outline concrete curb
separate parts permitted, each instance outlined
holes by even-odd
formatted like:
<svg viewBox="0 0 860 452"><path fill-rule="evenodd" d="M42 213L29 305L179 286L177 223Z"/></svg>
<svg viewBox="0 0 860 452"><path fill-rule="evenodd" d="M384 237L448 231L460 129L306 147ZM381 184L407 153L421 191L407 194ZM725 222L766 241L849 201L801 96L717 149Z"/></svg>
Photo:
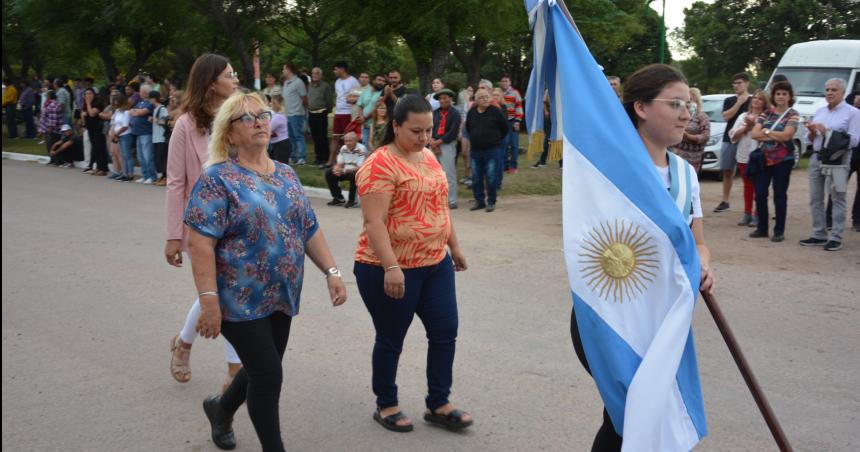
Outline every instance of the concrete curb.
<svg viewBox="0 0 860 452"><path fill-rule="evenodd" d="M20 161L36 162L42 164L47 164L51 159L47 156L43 156L19 153L2 151L2 158L5 159ZM304 191L308 197L327 199L331 198L331 195L328 189L317 187L303 186ZM81 168L86 167L86 164L82 162L75 162L75 166Z"/></svg>

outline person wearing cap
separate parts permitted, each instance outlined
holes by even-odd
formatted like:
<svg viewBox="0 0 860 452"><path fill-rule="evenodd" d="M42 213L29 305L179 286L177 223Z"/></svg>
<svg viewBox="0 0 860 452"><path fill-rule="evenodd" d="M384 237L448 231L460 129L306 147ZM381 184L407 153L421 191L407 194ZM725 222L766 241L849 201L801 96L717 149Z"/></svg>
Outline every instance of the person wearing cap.
<svg viewBox="0 0 860 452"><path fill-rule="evenodd" d="M131 118L130 122L132 134L136 137L136 141L137 159L140 164L143 175L137 182L149 185L153 184L157 178L156 174L154 158L153 137L153 129L150 119L154 111L155 107L150 101L149 96L151 89L151 85L142 85L140 88L140 99L129 112Z"/></svg>
<svg viewBox="0 0 860 452"><path fill-rule="evenodd" d="M154 107L153 114L151 118L152 126L152 139L154 151L154 164L158 177L153 183L157 186L166 186L166 169L168 148L166 136L169 115L167 107L161 101L161 92L153 90L149 94L149 99Z"/></svg>
<svg viewBox="0 0 860 452"><path fill-rule="evenodd" d="M65 168L73 167L75 161L80 161L84 159L83 144L83 138L75 134L73 128L68 124L63 124L60 128L60 139L53 144L49 153L51 158L49 164Z"/></svg>
<svg viewBox="0 0 860 452"><path fill-rule="evenodd" d="M326 205L333 206L338 206L342 205L346 208L351 208L356 206L356 196L357 190L355 177L358 170L362 165L367 157L368 153L367 148L362 144L358 142L358 138L356 132L350 131L344 134L344 144L339 150L335 165L331 168L327 169L325 173L325 179L332 195L332 200ZM349 196L347 201L344 201L341 189L339 185L341 181L349 181Z"/></svg>
<svg viewBox="0 0 860 452"><path fill-rule="evenodd" d="M456 161L456 142L459 132L461 121L459 112L453 106L454 92L447 88L441 88L433 95L433 99L438 103L439 107L433 111L433 131L430 146L440 163L446 175L448 186L448 201L450 209L457 209L457 184Z"/></svg>

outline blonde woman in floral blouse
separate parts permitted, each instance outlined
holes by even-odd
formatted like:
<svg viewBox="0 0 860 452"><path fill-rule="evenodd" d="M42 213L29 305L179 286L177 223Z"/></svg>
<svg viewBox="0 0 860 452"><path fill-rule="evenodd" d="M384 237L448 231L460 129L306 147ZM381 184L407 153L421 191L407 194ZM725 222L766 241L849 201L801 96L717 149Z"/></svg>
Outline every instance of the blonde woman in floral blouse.
<svg viewBox="0 0 860 452"><path fill-rule="evenodd" d="M189 227L189 247L201 308L197 331L205 338L215 338L222 332L236 350L243 365L223 395L208 397L202 405L210 423L213 442L221 449L236 448L232 425L234 413L247 399L249 415L264 451L283 451L278 408L283 379L281 362L286 348L292 320L298 313L306 254L324 274L332 304L338 306L346 300L345 286L310 204L294 171L284 163L272 161L267 154L272 113L257 94L236 93L221 106L213 123L209 159L191 194L183 220Z"/></svg>
<svg viewBox="0 0 860 452"><path fill-rule="evenodd" d="M704 148L710 136L710 120L703 110L701 94L698 88L690 88L689 93L694 106L691 110L691 118L684 132L682 142L671 148L672 152L681 157L693 166L697 174L702 164Z"/></svg>

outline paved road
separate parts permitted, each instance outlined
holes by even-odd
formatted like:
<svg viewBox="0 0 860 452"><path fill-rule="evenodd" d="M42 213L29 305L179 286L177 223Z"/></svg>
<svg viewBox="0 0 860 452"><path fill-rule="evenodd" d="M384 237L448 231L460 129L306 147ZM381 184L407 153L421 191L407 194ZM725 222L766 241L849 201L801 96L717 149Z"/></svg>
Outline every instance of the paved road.
<svg viewBox="0 0 860 452"><path fill-rule="evenodd" d="M169 268L162 259L163 190L84 176L77 171L3 160L2 167L2 447L14 451L215 451L199 403L221 385L224 368L220 341L198 340L192 357L193 379L188 385L174 382L168 372L168 341L178 330L195 293L189 268ZM575 359L568 333L570 303L561 251L559 197L502 199L495 214L457 210L453 216L472 268L457 277L461 324L452 399L475 414L476 427L465 434L453 434L418 423L416 431L402 436L385 431L371 421L370 360L373 329L350 274L347 278L350 301L337 310L325 303L323 278L311 270L306 274L301 315L295 320L285 364L281 413L285 442L291 451L587 451L600 420L600 402L593 383ZM795 242L806 235L805 178L795 172L787 242L779 245L746 239L747 230L734 226L737 214L707 217L707 232L719 278L719 299L797 451L846 451L858 449L860 361L860 233L847 232L846 247L838 254L800 248ZM696 312L695 330L710 433L698 451L775 450L764 425L703 304ZM399 373L402 406L417 419L423 408L425 346L422 326L417 320L409 334ZM359 211L328 207L318 198L313 203L338 262L349 269L360 220ZM245 410L235 419L240 451L260 450ZM715 205L718 183L703 183L705 206Z"/></svg>

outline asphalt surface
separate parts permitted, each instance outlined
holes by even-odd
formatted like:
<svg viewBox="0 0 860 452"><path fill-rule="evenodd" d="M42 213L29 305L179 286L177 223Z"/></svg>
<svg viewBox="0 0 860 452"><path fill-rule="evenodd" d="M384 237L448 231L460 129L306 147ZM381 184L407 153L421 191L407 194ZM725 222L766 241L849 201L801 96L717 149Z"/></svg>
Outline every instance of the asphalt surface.
<svg viewBox="0 0 860 452"><path fill-rule="evenodd" d="M179 385L168 373L168 341L178 331L195 294L190 268L170 268L163 260L164 192L159 188L111 181L38 164L2 161L2 448L13 451L215 451L200 402L220 388L225 374L221 340L197 340L192 351L192 382ZM561 254L560 197L501 198L496 213L454 211L454 221L471 268L457 276L460 324L452 401L475 415L475 427L458 435L422 423L426 342L422 325L416 319L407 338L398 376L402 408L415 419L416 431L405 435L385 431L370 419L375 405L369 382L373 327L351 276L352 256L360 224L360 210L326 207L324 198L312 201L337 261L345 271L350 300L336 310L326 301L323 277L310 268L306 271L301 314L295 319L284 364L285 378L280 407L283 437L289 451L587 451L601 420L601 404L595 386L575 358L568 331L571 303ZM786 243L778 244L745 238L749 230L735 226L738 212L706 216L706 231L718 279L718 298L796 451L858 451L857 429L860 424L860 232L846 231L846 248L833 254L796 245L809 231L805 173L794 172ZM777 450L703 303L698 306L694 327L710 434L697 451ZM237 413L235 427L240 451L260 450L245 409ZM716 202L720 184L706 181L702 188L707 213ZM734 188L733 206L739 205L740 189Z"/></svg>

